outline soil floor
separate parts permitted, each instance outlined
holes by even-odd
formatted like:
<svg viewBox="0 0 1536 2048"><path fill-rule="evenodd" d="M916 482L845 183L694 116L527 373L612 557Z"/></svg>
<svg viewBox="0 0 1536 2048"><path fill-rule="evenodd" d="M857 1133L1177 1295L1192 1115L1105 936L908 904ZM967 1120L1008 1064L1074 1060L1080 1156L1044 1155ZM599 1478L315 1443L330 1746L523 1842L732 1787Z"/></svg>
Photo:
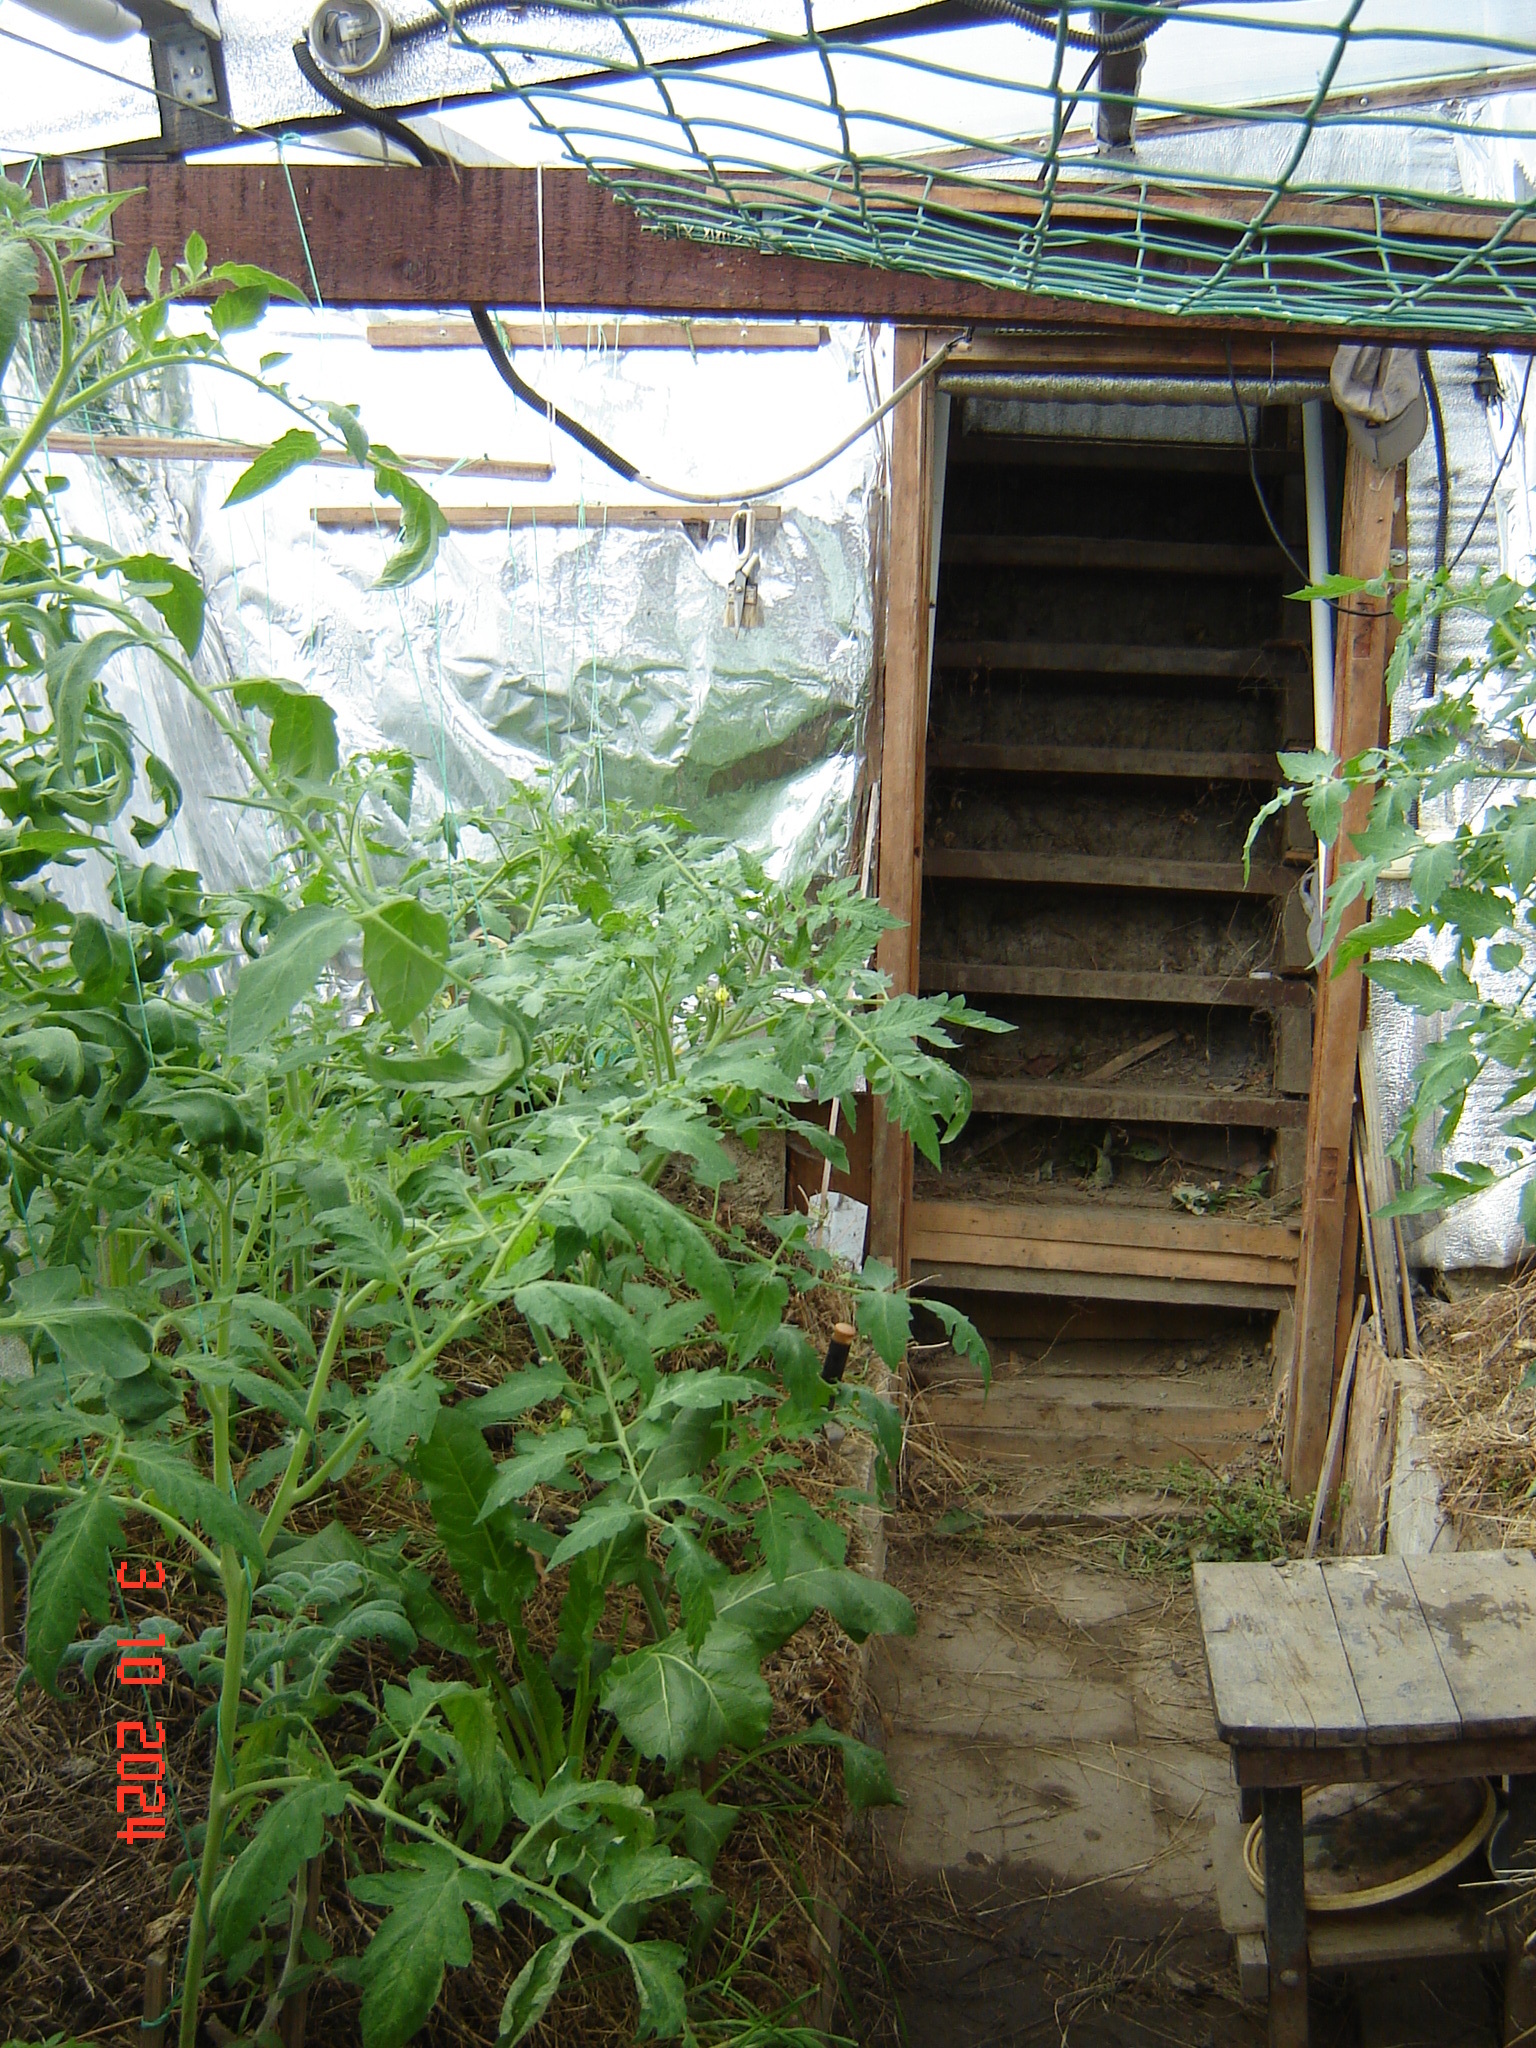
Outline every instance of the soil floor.
<svg viewBox="0 0 1536 2048"><path fill-rule="evenodd" d="M1206 1344L1062 1343L999 1355L991 1396L942 1352L921 1368L904 1511L891 1524L886 1573L917 1605L917 1635L877 1646L870 1673L891 1768L905 1805L878 1817L861 1920L880 1965L849 1957L851 1974L867 1978L872 2011L900 2004L901 2036L870 2018L864 2038L903 2038L910 2048L1130 2048L1155 2043L1261 2048L1268 2035L1263 2005L1245 2004L1216 1901L1242 1838L1225 1748L1216 1741L1187 1565L1191 1542L1273 1543L1276 1489L1266 1470L1271 1362L1251 1334ZM1319 2048L1488 2048L1497 2041L1497 1990L1477 1968L1346 1982L1315 1981L1312 2040Z"/></svg>

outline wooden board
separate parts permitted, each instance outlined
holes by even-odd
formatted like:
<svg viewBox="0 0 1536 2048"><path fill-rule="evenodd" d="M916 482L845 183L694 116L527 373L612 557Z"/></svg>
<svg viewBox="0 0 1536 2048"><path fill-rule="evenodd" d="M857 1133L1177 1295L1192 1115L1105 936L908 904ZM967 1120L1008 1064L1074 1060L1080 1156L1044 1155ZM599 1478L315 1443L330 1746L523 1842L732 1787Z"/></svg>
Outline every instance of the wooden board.
<svg viewBox="0 0 1536 2048"><path fill-rule="evenodd" d="M976 879L1044 885L1091 886L1137 890L1283 896L1296 888L1295 874L1279 865L1254 863L1245 881L1241 862L1147 859L1131 856L1106 857L942 847L927 850L923 873L932 878Z"/></svg>
<svg viewBox="0 0 1536 2048"><path fill-rule="evenodd" d="M1379 1554L1384 1546L1388 1494L1395 1447L1399 1383L1392 1363L1367 1327L1361 1333L1344 1453L1340 1550L1346 1556Z"/></svg>
<svg viewBox="0 0 1536 2048"><path fill-rule="evenodd" d="M1346 1202L1362 991L1359 961L1337 972L1320 973L1314 1040L1295 1351L1291 1367L1283 1470L1293 1493L1308 1494L1317 1484L1329 1421L1340 1315ZM1347 759L1379 743L1390 616L1386 600L1361 595L1339 616L1335 679L1334 753ZM1367 581L1389 571L1394 517L1406 484L1402 470L1384 476L1350 443L1346 460L1341 570ZM1354 857L1350 835L1364 828L1374 796L1366 785L1348 799L1334 857L1346 862ZM1343 914L1343 934L1359 923L1365 908L1358 899Z"/></svg>
<svg viewBox="0 0 1536 2048"><path fill-rule="evenodd" d="M499 322L503 341L509 348L559 348L615 352L676 350L685 352L817 350L829 341L825 326L795 323L625 320ZM396 320L369 323L365 332L370 348L403 350L482 349L484 345L472 321L452 318L439 320Z"/></svg>
<svg viewBox="0 0 1536 2048"><path fill-rule="evenodd" d="M1082 673L1098 675L1177 677L1273 681L1279 668L1295 664L1301 651L1284 642L1268 647L1215 648L1080 641L967 641L951 640L935 644L934 667L948 669L1024 670L1045 673Z"/></svg>
<svg viewBox="0 0 1536 2048"><path fill-rule="evenodd" d="M1405 1566L1468 1738L1536 1737L1536 1557L1526 1550L1406 1558Z"/></svg>
<svg viewBox="0 0 1536 2048"><path fill-rule="evenodd" d="M1324 1582L1371 1739L1376 1742L1452 1741L1462 1733L1462 1722L1403 1559L1378 1558L1364 1563L1331 1563L1324 1570Z"/></svg>
<svg viewBox="0 0 1536 2048"><path fill-rule="evenodd" d="M982 994L1008 994L1032 997L1237 1007L1257 1010L1310 1009L1312 998L1311 981L1274 975L1208 976L1166 972L1122 972L1028 966L926 957L921 962L920 988L925 992L943 990Z"/></svg>
<svg viewBox="0 0 1536 2048"><path fill-rule="evenodd" d="M732 514L717 504L617 505L589 502L584 504L440 506L447 525L451 530L487 532L534 529L548 530L584 528L595 535L609 528L651 530L685 523L724 524ZM364 505L312 507L311 516L319 529L332 531L395 532L403 514L397 509ZM779 505L754 507L757 520L763 525L782 516Z"/></svg>
<svg viewBox="0 0 1536 2048"><path fill-rule="evenodd" d="M1177 1090L1027 1080L973 1081L971 1085L975 1112L1133 1122L1272 1129L1305 1127L1306 1102L1286 1096L1230 1094Z"/></svg>
<svg viewBox="0 0 1536 2048"><path fill-rule="evenodd" d="M250 464L263 451L266 444L164 434L104 432L93 434L60 430L50 434L46 445L49 453L116 460L154 460ZM455 476L531 482L548 481L554 473L549 461L488 457L462 459L445 455L408 454L399 458L399 467L410 473L441 476L452 470ZM366 477L348 452L323 448L303 467L335 467Z"/></svg>
<svg viewBox="0 0 1536 2048"><path fill-rule="evenodd" d="M1088 1275L1035 1268L1027 1272L1007 1267L971 1264L960 1260L925 1261L913 1266L913 1280L940 1294L970 1292L1033 1295L1105 1301L1211 1306L1278 1312L1292 1305L1292 1288L1218 1280L1151 1278L1120 1274Z"/></svg>
<svg viewBox="0 0 1536 2048"><path fill-rule="evenodd" d="M1022 1272L1041 1270L1089 1275L1116 1274L1141 1277L1243 1282L1281 1288L1294 1285L1294 1262L1244 1257L1233 1254L1172 1251L1157 1248L1051 1242L1019 1237L992 1237L961 1233L951 1235L931 1232L914 1223L908 1234L912 1261L955 1261Z"/></svg>
<svg viewBox="0 0 1536 2048"><path fill-rule="evenodd" d="M1366 1722L1323 1579L1323 1568L1316 1563L1252 1566L1196 1563L1193 1567L1194 1589L1210 1675L1218 1734L1229 1743L1278 1749L1315 1749L1321 1744L1364 1743Z"/></svg>
<svg viewBox="0 0 1536 2048"><path fill-rule="evenodd" d="M1051 468L1106 468L1160 472L1197 472L1247 476L1250 461L1241 446L1228 447L1202 443L1167 443L1063 437L978 434L958 436L951 445L949 462L963 466L1033 466ZM1301 452L1256 447L1251 454L1259 475L1301 474L1304 464Z"/></svg>
<svg viewBox="0 0 1536 2048"><path fill-rule="evenodd" d="M922 1200L913 1204L913 1229L945 1234L976 1232L992 1235L1016 1235L1041 1241L1215 1251L1286 1260L1295 1257L1297 1234L1288 1224L1190 1216L1176 1210L1108 1203L1036 1203L1020 1204Z"/></svg>
<svg viewBox="0 0 1536 2048"><path fill-rule="evenodd" d="M1377 1213L1391 1201L1397 1190L1385 1151L1373 1036L1368 1028L1359 1032L1358 1047L1361 1117L1365 1141L1361 1161L1370 1211L1370 1240L1380 1296L1380 1323L1387 1352L1401 1359L1407 1350L1403 1310L1403 1277L1397 1257L1397 1237L1392 1220Z"/></svg>
<svg viewBox="0 0 1536 2048"><path fill-rule="evenodd" d="M995 565L1096 571L1224 576L1283 575L1288 568L1283 555L1273 544L1260 546L1081 537L958 533L943 536L942 565Z"/></svg>
<svg viewBox="0 0 1536 2048"><path fill-rule="evenodd" d="M928 749L929 767L969 774L997 773L1208 781L1257 782L1274 786L1279 780L1277 756L1265 753L1184 752L1165 749L1105 748L1086 746L1018 745L933 740Z"/></svg>

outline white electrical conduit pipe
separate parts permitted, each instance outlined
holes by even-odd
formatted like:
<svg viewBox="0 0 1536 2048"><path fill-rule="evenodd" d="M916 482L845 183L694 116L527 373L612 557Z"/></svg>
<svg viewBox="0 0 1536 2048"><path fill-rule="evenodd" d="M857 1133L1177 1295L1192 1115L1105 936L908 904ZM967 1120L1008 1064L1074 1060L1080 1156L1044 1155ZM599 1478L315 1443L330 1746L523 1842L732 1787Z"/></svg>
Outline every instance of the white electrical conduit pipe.
<svg viewBox="0 0 1536 2048"><path fill-rule="evenodd" d="M1315 586L1329 576L1327 512L1324 472L1324 442L1321 400L1305 402L1302 412L1308 566L1310 580ZM1314 599L1310 605L1312 642L1315 743L1320 751L1332 749L1334 733L1334 655L1332 611L1326 600ZM1317 849L1318 915L1322 915L1326 885L1326 850L1320 842Z"/></svg>
<svg viewBox="0 0 1536 2048"><path fill-rule="evenodd" d="M141 22L137 16L113 0L18 0L18 4L58 26L95 40L107 42L122 41L141 32Z"/></svg>

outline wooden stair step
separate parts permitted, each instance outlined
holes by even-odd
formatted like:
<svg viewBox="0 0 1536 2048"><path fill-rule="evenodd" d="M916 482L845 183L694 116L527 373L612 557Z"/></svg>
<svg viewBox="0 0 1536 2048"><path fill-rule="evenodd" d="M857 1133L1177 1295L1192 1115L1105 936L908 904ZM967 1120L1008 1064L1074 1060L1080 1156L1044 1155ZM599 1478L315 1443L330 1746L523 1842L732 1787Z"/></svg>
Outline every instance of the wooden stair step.
<svg viewBox="0 0 1536 2048"><path fill-rule="evenodd" d="M1215 576L1281 575L1289 569L1284 556L1274 544L1254 545L1177 542L1064 535L1048 536L946 533L942 536L941 565L999 565L1096 572L1192 574Z"/></svg>
<svg viewBox="0 0 1536 2048"><path fill-rule="evenodd" d="M913 1261L914 1289L944 1298L957 1293L982 1293L1029 1297L1044 1296L1084 1301L1149 1303L1182 1306L1214 1306L1268 1312L1293 1306L1294 1284L1276 1285L1228 1279L1163 1278L1115 1273L1097 1274L950 1261Z"/></svg>
<svg viewBox="0 0 1536 2048"><path fill-rule="evenodd" d="M1306 652L1299 642L1229 648L1193 647L1172 644L1039 640L955 640L939 640L934 647L934 666L939 669L1027 670L1036 672L1126 676L1150 676L1275 681L1280 670L1298 667Z"/></svg>
<svg viewBox="0 0 1536 2048"><path fill-rule="evenodd" d="M1294 1260L1300 1237L1299 1222L1189 1215L1176 1209L1123 1202L1057 1201L1006 1203L918 1199L911 1206L912 1232L947 1237L962 1235L1026 1237L1038 1243L1139 1247Z"/></svg>
<svg viewBox="0 0 1536 2048"><path fill-rule="evenodd" d="M1256 1391L1252 1399L1181 1384L1113 1388L1100 1379L1075 1380L1053 1376L1009 1381L983 1395L979 1389L927 1395L927 1413L950 1447L989 1457L1012 1457L1037 1464L1134 1462L1143 1465L1250 1442L1268 1415L1268 1397Z"/></svg>
<svg viewBox="0 0 1536 2048"><path fill-rule="evenodd" d="M928 769L977 774L985 773L1098 777L1134 777L1155 780L1223 781L1277 785L1280 778L1277 755L1263 752L1186 751L1169 749L1036 744L1014 745L955 741L935 738L929 742L926 756Z"/></svg>
<svg viewBox="0 0 1536 2048"><path fill-rule="evenodd" d="M1241 861L1172 860L1131 855L1107 857L1057 853L1007 852L992 849L935 847L923 852L924 877L943 879L975 879L1027 884L1084 886L1173 892L1286 896L1297 884L1296 872L1278 864L1253 863L1245 880Z"/></svg>
<svg viewBox="0 0 1536 2048"><path fill-rule="evenodd" d="M1306 1098L1119 1085L1095 1085L1085 1082L972 1079L973 1112L1056 1118L1268 1129L1304 1128L1307 1121Z"/></svg>
<svg viewBox="0 0 1536 2048"><path fill-rule="evenodd" d="M1221 1006L1265 1010L1310 1007L1312 986L1307 978L1265 974L1217 976L1162 972L1118 972L924 957L920 961L920 988L926 992L1008 995L1041 998Z"/></svg>

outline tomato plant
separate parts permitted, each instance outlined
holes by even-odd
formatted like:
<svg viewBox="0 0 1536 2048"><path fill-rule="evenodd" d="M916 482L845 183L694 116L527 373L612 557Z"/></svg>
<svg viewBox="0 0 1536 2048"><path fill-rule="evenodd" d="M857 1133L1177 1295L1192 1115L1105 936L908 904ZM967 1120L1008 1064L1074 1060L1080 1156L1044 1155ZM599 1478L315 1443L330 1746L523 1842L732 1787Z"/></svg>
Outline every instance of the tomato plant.
<svg viewBox="0 0 1536 2048"><path fill-rule="evenodd" d="M408 2041L470 1950L471 1922L519 1912L543 1934L506 1993L500 2039L518 2041L550 2005L577 1944L596 1943L628 1964L645 2035L689 2029L685 1950L646 1930L656 1907L685 1896L711 1925L710 1867L736 1816L720 1789L767 1738L771 1702L762 1664L818 1611L856 1638L912 1626L905 1598L848 1566L845 1529L795 1487L804 1447L830 1418L869 1435L884 1473L900 1450L896 1408L863 1384L824 1384L815 1350L785 1311L831 1267L794 1217L749 1237L707 1200L734 1172L728 1145L792 1123L804 1101L883 1102L928 1158L962 1125L970 1095L944 1055L954 1024L984 1025L959 999L892 997L867 963L887 918L845 881L790 887L670 814L590 819L555 785L414 830L413 762L394 752L343 758L331 708L290 681L211 681L198 661L203 595L188 570L158 556L117 557L66 535L51 486L29 466L55 423L173 362L232 374L219 339L287 286L238 265L209 274L195 241L166 290L152 262L144 302L77 296L68 252L99 225L100 205L36 209L6 186L0 346L15 347L39 254L56 286L55 352L36 407L2 436L0 891L11 933L0 961L1 1329L27 1338L36 1370L0 1394L0 1504L28 1542L27 1670L45 1688L73 1661L91 1677L118 1641L108 1596L131 1517L144 1517L221 1598L220 1620L193 1639L159 1621L207 1706L214 1757L181 1980L180 2044L192 2048L209 1972L270 1983L255 2035L316 1964L303 1945L301 1871L331 1833L374 1829L384 1866L350 1882L387 1916L352 1971L368 2048ZM149 653L237 758L275 853L265 883L220 894L149 855L181 800L174 768L148 754L111 699L114 661ZM232 496L251 496L335 437L406 510L388 581L427 566L441 515L348 409L273 394L303 420L250 466ZM357 1536L335 1510L360 1474L421 1504L432 1535ZM909 1303L875 1264L854 1285L859 1326L890 1365L904 1354ZM837 1746L855 1805L892 1796L879 1755L823 1724L794 1738ZM457 1345L500 1342L500 1380L468 1398L448 1368ZM224 286L204 331L172 335L169 306L211 277ZM541 1655L524 1616L552 1580L560 1592L558 1648ZM66 871L87 862L107 883L96 911L69 907ZM348 1659L363 1644L393 1671L380 1692L360 1690ZM971 1325L935 1303L956 1342L986 1362Z"/></svg>

